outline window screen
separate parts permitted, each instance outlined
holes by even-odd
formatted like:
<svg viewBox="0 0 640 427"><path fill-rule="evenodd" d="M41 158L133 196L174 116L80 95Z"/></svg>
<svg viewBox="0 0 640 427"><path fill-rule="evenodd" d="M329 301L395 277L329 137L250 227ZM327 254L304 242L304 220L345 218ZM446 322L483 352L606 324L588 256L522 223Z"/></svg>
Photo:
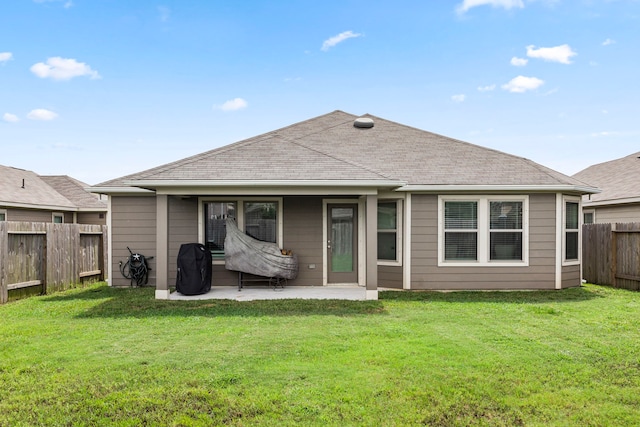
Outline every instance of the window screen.
<svg viewBox="0 0 640 427"><path fill-rule="evenodd" d="M445 237L444 241L445 249L444 260L477 260L478 220L477 210L478 206L478 201L445 201L445 231Z"/></svg>
<svg viewBox="0 0 640 427"><path fill-rule="evenodd" d="M397 252L397 229L398 219L397 204L396 200L391 202L382 202L378 203L378 260L395 261L398 259Z"/></svg>
<svg viewBox="0 0 640 427"><path fill-rule="evenodd" d="M523 202L519 201L492 201L489 203L490 213L490 260L522 260L523 224Z"/></svg>
<svg viewBox="0 0 640 427"><path fill-rule="evenodd" d="M576 202L565 202L565 260L577 260L579 251L578 245L579 239L579 204Z"/></svg>

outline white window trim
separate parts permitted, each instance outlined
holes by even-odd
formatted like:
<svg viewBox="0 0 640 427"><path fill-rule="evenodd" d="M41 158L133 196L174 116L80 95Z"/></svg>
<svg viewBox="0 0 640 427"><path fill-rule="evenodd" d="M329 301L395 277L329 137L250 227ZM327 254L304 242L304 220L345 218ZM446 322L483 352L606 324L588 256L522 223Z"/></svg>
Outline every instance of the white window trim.
<svg viewBox="0 0 640 427"><path fill-rule="evenodd" d="M204 203L209 202L232 202L236 203L236 207L237 225L240 230L244 231L244 202L277 202L278 206L277 218L278 222L277 226L278 232L276 244L282 249L283 241L283 197L200 197L198 204L198 235L199 243L205 244L205 230ZM212 261L214 265L225 265L225 259L216 259Z"/></svg>
<svg viewBox="0 0 640 427"><path fill-rule="evenodd" d="M580 265L582 252L582 237L581 228L583 224L583 218L581 197L573 196L562 196L562 246L561 250L562 266ZM578 246L577 250L578 254L578 258L569 260L566 259L566 206L567 202L578 203Z"/></svg>
<svg viewBox="0 0 640 427"><path fill-rule="evenodd" d="M396 260L377 260L377 265L382 266L403 266L403 220L404 216L403 203L403 199L393 199L385 198L383 199L378 199L378 203L386 203L395 202L396 204L396 244ZM389 230L381 230L384 232ZM381 231L379 228L377 232Z"/></svg>
<svg viewBox="0 0 640 427"><path fill-rule="evenodd" d="M52 215L52 223L55 223L55 219L56 217L60 217L62 218L62 222L60 223L64 223L64 214L60 212L53 212Z"/></svg>
<svg viewBox="0 0 640 427"><path fill-rule="evenodd" d="M480 196L468 195L439 195L438 200L438 267L476 267L480 266L495 267L525 267L529 265L529 195L484 195ZM471 261L445 260L444 217L444 205L446 201L474 201L478 203L477 254L477 260ZM489 213L491 201L521 201L523 205L522 231L523 235L522 250L522 260L507 261L503 260L490 260L490 234Z"/></svg>
<svg viewBox="0 0 640 427"><path fill-rule="evenodd" d="M584 209L582 212L582 220L584 225L584 215L588 214L592 214L593 222L591 223L595 224L596 222L596 210L594 209Z"/></svg>

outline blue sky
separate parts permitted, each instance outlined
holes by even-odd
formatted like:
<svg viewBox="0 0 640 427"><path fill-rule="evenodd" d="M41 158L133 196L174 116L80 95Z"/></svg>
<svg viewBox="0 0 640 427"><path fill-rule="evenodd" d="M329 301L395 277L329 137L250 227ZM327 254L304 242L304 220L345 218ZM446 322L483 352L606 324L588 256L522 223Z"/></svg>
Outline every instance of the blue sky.
<svg viewBox="0 0 640 427"><path fill-rule="evenodd" d="M588 0L324 1L90 0L1 0L0 11L0 164L32 170L39 174L65 174L92 184L156 166L336 110L357 114L366 113L530 159L569 175L593 164L640 152L640 0Z"/></svg>

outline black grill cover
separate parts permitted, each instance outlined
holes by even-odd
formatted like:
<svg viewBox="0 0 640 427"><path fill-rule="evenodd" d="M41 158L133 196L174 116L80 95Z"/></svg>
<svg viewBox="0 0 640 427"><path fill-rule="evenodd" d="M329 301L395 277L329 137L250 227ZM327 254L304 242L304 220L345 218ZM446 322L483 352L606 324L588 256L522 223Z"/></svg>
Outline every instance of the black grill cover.
<svg viewBox="0 0 640 427"><path fill-rule="evenodd" d="M210 251L204 245L197 243L190 243L186 244L182 244L180 248L177 260L177 269L176 290L183 295L194 295L203 294L209 292L211 288L212 276L212 260Z"/></svg>

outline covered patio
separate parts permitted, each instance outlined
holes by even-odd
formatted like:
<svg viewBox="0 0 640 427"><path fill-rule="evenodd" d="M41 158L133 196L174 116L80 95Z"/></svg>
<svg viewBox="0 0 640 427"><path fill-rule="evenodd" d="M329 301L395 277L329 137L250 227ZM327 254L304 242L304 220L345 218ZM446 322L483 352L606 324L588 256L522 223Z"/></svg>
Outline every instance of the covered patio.
<svg viewBox="0 0 640 427"><path fill-rule="evenodd" d="M366 288L359 286L286 286L283 288L276 288L265 286L244 286L240 292L237 286L214 286L208 293L199 295L189 296L183 295L177 292L172 292L169 296L169 300L194 300L223 299L241 301L267 300L282 299L328 299L351 300L355 301L366 300Z"/></svg>

